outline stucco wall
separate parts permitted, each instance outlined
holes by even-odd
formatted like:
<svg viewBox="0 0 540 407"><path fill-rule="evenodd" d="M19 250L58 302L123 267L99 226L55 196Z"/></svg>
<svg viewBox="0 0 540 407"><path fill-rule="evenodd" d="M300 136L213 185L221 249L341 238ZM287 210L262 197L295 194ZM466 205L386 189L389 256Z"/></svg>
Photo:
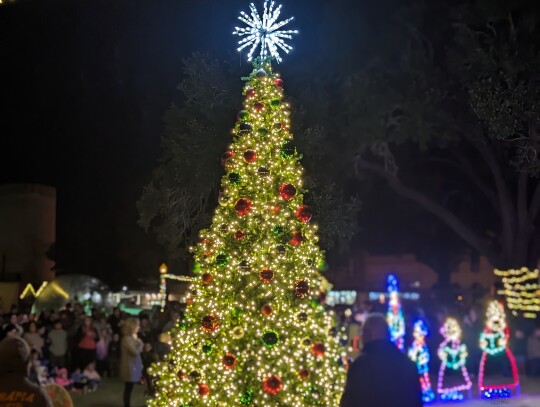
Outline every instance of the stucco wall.
<svg viewBox="0 0 540 407"><path fill-rule="evenodd" d="M41 185L29 184L9 184L0 186L0 278L8 281L20 278L21 282L38 284L45 280L49 281L54 278L54 273L51 269L55 264L46 257L46 253L56 238L56 188ZM4 265L4 270L2 270L2 256L5 256Z"/></svg>

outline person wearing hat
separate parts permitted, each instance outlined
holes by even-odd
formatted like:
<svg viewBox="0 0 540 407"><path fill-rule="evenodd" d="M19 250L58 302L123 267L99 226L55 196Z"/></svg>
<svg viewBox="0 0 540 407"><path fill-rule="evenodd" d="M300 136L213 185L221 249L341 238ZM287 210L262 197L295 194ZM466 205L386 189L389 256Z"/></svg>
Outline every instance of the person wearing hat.
<svg viewBox="0 0 540 407"><path fill-rule="evenodd" d="M52 407L51 400L43 389L31 383L28 379L30 360L30 349L26 342L20 338L14 337L6 337L0 344L0 407L9 407L13 406L22 407Z"/></svg>

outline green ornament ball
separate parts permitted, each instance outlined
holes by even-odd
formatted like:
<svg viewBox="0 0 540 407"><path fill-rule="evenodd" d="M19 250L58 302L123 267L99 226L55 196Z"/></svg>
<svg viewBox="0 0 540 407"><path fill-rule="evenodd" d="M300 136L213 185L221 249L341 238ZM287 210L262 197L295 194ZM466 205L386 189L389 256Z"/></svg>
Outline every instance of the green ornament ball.
<svg viewBox="0 0 540 407"><path fill-rule="evenodd" d="M263 127L262 127L258 129L258 134L262 137L266 137L268 134L269 133L267 129Z"/></svg>
<svg viewBox="0 0 540 407"><path fill-rule="evenodd" d="M281 103L280 99L279 99L275 98L277 99L272 99L270 103L271 108L274 109L275 109L279 107Z"/></svg>
<svg viewBox="0 0 540 407"><path fill-rule="evenodd" d="M197 262L196 261L193 265L192 272L195 274L200 274L201 272L201 264Z"/></svg>
<svg viewBox="0 0 540 407"><path fill-rule="evenodd" d="M233 318L237 318L241 317L244 313L243 309L242 309L238 307L234 307L231 311L231 315Z"/></svg>
<svg viewBox="0 0 540 407"><path fill-rule="evenodd" d="M322 258L318 261L317 266L319 271L324 272L328 270L329 266L325 259Z"/></svg>
<svg viewBox="0 0 540 407"><path fill-rule="evenodd" d="M244 122L239 125L239 133L247 133L251 131L252 130L252 126L248 123L247 123Z"/></svg>
<svg viewBox="0 0 540 407"><path fill-rule="evenodd" d="M210 355L212 353L213 349L213 344L211 342L207 342L202 346L202 350L206 355Z"/></svg>
<svg viewBox="0 0 540 407"><path fill-rule="evenodd" d="M279 337L277 333L273 331L267 331L262 335L261 340L262 344L269 349L273 348L274 346L278 344L279 340Z"/></svg>
<svg viewBox="0 0 540 407"><path fill-rule="evenodd" d="M217 265L222 267L226 265L228 262L228 256L225 254L222 253L217 255L215 261Z"/></svg>
<svg viewBox="0 0 540 407"><path fill-rule="evenodd" d="M289 141L289 142L284 143L281 148L281 156L285 158L289 158L293 156L295 154L296 150L294 143L293 143Z"/></svg>
<svg viewBox="0 0 540 407"><path fill-rule="evenodd" d="M240 183L241 179L240 174L239 174L236 172L231 172L228 176L229 182L230 182L235 185L241 184Z"/></svg>
<svg viewBox="0 0 540 407"><path fill-rule="evenodd" d="M273 234L276 236L281 236L285 232L285 228L279 225L276 225L272 230Z"/></svg>
<svg viewBox="0 0 540 407"><path fill-rule="evenodd" d="M253 390L249 389L247 389L240 397L240 403L243 405L248 405L252 404L254 398L254 394Z"/></svg>
<svg viewBox="0 0 540 407"><path fill-rule="evenodd" d="M258 69L256 73L256 77L259 79L265 78L267 76L267 72L263 69Z"/></svg>
<svg viewBox="0 0 540 407"><path fill-rule="evenodd" d="M240 110L238 114L238 119L244 121L246 121L249 116L249 112L246 110Z"/></svg>

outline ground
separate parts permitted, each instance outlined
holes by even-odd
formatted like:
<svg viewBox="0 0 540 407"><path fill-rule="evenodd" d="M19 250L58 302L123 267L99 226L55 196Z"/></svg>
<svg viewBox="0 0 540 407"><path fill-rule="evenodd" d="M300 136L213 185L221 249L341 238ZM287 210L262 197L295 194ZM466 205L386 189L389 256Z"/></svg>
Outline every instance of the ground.
<svg viewBox="0 0 540 407"><path fill-rule="evenodd" d="M493 401L486 401L475 399L462 403L456 403L455 406L478 407L540 407L540 379L530 380L532 379L522 378L522 393L520 397L509 399ZM81 395L74 395L73 399L75 407L122 407L122 397L123 385L119 380L109 379L104 382L97 392ZM144 389L143 386L136 386L133 393L131 407L145 407ZM433 404L433 406L441 406L442 404ZM443 404L448 406L449 404Z"/></svg>

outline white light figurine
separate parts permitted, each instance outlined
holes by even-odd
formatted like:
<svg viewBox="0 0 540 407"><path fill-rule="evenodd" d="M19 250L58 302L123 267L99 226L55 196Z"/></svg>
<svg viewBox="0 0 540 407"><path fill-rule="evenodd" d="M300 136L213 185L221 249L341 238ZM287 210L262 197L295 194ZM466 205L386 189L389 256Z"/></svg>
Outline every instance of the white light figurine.
<svg viewBox="0 0 540 407"><path fill-rule="evenodd" d="M292 17L277 23L281 10L282 6L275 7L275 1L264 0L264 12L261 18L254 4L250 3L251 16L242 11L238 19L245 23L249 27L235 27L233 34L245 37L237 43L241 46L236 50L240 51L247 47L251 46L248 56L248 61L252 61L254 53L259 45L260 47L260 56L262 60L267 60L273 56L279 64L282 60L278 47L288 54L293 47L285 43L284 39L292 39L292 34L297 34L298 30L279 30L295 18Z"/></svg>

